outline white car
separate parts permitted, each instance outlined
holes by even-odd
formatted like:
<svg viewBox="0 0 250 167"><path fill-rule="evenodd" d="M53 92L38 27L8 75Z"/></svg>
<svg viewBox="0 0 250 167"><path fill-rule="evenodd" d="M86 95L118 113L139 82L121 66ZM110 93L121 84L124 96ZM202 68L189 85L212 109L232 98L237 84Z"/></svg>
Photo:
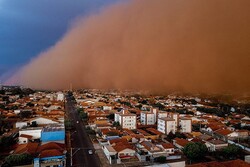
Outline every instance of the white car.
<svg viewBox="0 0 250 167"><path fill-rule="evenodd" d="M91 156L93 153L93 151L92 150L88 150L88 152Z"/></svg>
<svg viewBox="0 0 250 167"><path fill-rule="evenodd" d="M80 121L75 122L78 124L79 122Z"/></svg>

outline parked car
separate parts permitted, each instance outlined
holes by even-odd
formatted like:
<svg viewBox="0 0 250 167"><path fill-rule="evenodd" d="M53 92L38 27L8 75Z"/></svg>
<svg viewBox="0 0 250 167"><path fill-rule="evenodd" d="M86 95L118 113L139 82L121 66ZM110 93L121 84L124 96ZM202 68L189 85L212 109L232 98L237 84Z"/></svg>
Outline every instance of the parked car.
<svg viewBox="0 0 250 167"><path fill-rule="evenodd" d="M93 153L93 151L92 150L88 150L89 155L92 155Z"/></svg>

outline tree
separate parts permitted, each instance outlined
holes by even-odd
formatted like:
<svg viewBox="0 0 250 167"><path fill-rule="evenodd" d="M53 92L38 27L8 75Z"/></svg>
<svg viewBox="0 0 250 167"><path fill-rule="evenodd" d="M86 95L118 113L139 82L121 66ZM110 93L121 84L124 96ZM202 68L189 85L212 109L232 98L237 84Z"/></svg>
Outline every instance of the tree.
<svg viewBox="0 0 250 167"><path fill-rule="evenodd" d="M37 127L38 125L36 121L32 121L31 125L29 126L33 127Z"/></svg>
<svg viewBox="0 0 250 167"><path fill-rule="evenodd" d="M205 144L198 142L194 143L189 143L184 147L182 151L183 151L183 152L186 156L187 157L192 160L199 159L203 158L206 154L208 151L208 150Z"/></svg>
<svg viewBox="0 0 250 167"><path fill-rule="evenodd" d="M113 123L114 128L115 127L119 127L120 125L120 123L115 121Z"/></svg>
<svg viewBox="0 0 250 167"><path fill-rule="evenodd" d="M80 112L80 118L83 119L87 119L88 117L87 113L83 112Z"/></svg>
<svg viewBox="0 0 250 167"><path fill-rule="evenodd" d="M107 118L111 120L114 120L114 113L112 113L108 115Z"/></svg>
<svg viewBox="0 0 250 167"><path fill-rule="evenodd" d="M20 112L20 117L23 118L28 118L32 115L32 111L26 110Z"/></svg>
<svg viewBox="0 0 250 167"><path fill-rule="evenodd" d="M8 137L4 136L0 139L0 147L2 148L3 147L7 148L16 143L16 141L13 137L9 136Z"/></svg>
<svg viewBox="0 0 250 167"><path fill-rule="evenodd" d="M155 157L155 162L164 163L166 162L166 157L164 156L160 156L156 158Z"/></svg>
<svg viewBox="0 0 250 167"><path fill-rule="evenodd" d="M65 120L64 123L66 130L68 130L72 129L73 126L72 121L69 120Z"/></svg>
<svg viewBox="0 0 250 167"><path fill-rule="evenodd" d="M170 131L166 138L167 140L171 142L176 136L175 135L172 131Z"/></svg>
<svg viewBox="0 0 250 167"><path fill-rule="evenodd" d="M28 165L32 163L33 157L30 155L26 153L22 154L17 154L9 155L9 156L5 158L5 160L9 165L14 166Z"/></svg>
<svg viewBox="0 0 250 167"><path fill-rule="evenodd" d="M106 135L109 136L118 136L120 135L116 132L112 131L109 132L108 131Z"/></svg>
<svg viewBox="0 0 250 167"><path fill-rule="evenodd" d="M240 153L242 149L238 146L234 144L232 144L228 146L227 147L222 149L223 155L225 155L226 158L233 159L239 154L240 154Z"/></svg>

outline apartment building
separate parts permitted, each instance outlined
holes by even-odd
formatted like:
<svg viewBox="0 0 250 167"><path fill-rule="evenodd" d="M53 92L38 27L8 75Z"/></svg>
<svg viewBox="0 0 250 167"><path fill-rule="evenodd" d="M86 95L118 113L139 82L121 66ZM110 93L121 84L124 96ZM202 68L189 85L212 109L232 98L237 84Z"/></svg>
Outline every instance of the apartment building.
<svg viewBox="0 0 250 167"><path fill-rule="evenodd" d="M191 133L192 131L192 120L188 118L180 118L180 122L179 123L180 127L180 131L183 133Z"/></svg>
<svg viewBox="0 0 250 167"><path fill-rule="evenodd" d="M140 116L140 120L142 125L154 125L156 121L155 118L155 114L151 112L141 112Z"/></svg>
<svg viewBox="0 0 250 167"><path fill-rule="evenodd" d="M116 113L115 114L115 121L118 122L119 122L119 123L123 129L136 129L136 114L132 114L127 111L123 110L123 111Z"/></svg>
<svg viewBox="0 0 250 167"><path fill-rule="evenodd" d="M163 117L165 118L158 118L157 129L159 131L165 134L168 134L172 131L174 134L176 131L175 120L171 118Z"/></svg>

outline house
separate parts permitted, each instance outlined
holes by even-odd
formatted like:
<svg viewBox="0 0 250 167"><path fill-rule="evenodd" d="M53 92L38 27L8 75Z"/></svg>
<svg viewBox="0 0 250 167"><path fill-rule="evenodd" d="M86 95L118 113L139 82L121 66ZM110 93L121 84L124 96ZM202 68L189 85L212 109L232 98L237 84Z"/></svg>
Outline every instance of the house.
<svg viewBox="0 0 250 167"><path fill-rule="evenodd" d="M50 142L48 143L47 143L38 147L37 151L38 155L35 159L34 157L34 167L53 166L61 167L65 167L66 165L66 152L65 145L63 144L58 143L54 142Z"/></svg>
<svg viewBox="0 0 250 167"><path fill-rule="evenodd" d="M41 132L41 139L40 139L42 143L53 142L51 141L59 143L65 143L65 128L63 124L50 124L52 125L48 125L43 128Z"/></svg>
<svg viewBox="0 0 250 167"><path fill-rule="evenodd" d="M221 140L214 139L205 141L206 143L205 144L207 147L209 151L216 151L224 148L228 146L228 143L225 142Z"/></svg>
<svg viewBox="0 0 250 167"><path fill-rule="evenodd" d="M115 122L119 122L120 126L124 129L136 129L136 114L132 114L127 111L124 110L118 113L115 113Z"/></svg>
<svg viewBox="0 0 250 167"><path fill-rule="evenodd" d="M163 145L158 145L151 143L153 142L148 141L144 141L142 142L138 145L137 146L137 147L142 149L139 149L144 151L145 152L146 150L147 154L148 155L150 156L150 160L153 160L158 157L163 156L167 157L168 155L166 150L165 152L165 149L161 146Z"/></svg>
<svg viewBox="0 0 250 167"><path fill-rule="evenodd" d="M180 138L177 138L173 139L173 141L174 146L178 147L177 148L181 150L182 149L188 144L191 143L191 142L185 139Z"/></svg>
<svg viewBox="0 0 250 167"><path fill-rule="evenodd" d="M110 164L116 164L117 163L117 159L118 159L116 150L114 150L114 148L110 145L104 145L102 148L104 153L108 160Z"/></svg>
<svg viewBox="0 0 250 167"><path fill-rule="evenodd" d="M32 137L34 136L23 134L21 134L18 138L18 142L19 144L23 144L28 143L31 139L32 141Z"/></svg>
<svg viewBox="0 0 250 167"><path fill-rule="evenodd" d="M140 120L142 125L154 125L156 121L155 118L155 116L153 112L150 112L142 111L140 115Z"/></svg>
<svg viewBox="0 0 250 167"><path fill-rule="evenodd" d="M165 134L169 134L170 132L175 133L176 131L175 120L171 118L164 117L162 118L158 118L157 126L157 130Z"/></svg>
<svg viewBox="0 0 250 167"><path fill-rule="evenodd" d="M180 118L180 122L179 123L180 127L180 131L183 133L191 133L192 131L192 119L186 118Z"/></svg>
<svg viewBox="0 0 250 167"><path fill-rule="evenodd" d="M15 127L21 129L28 126L28 122L24 121L18 121L15 123Z"/></svg>
<svg viewBox="0 0 250 167"><path fill-rule="evenodd" d="M37 125L43 125L52 124L56 124L60 123L60 122L52 118L43 117L41 116L42 117L37 117L30 119L29 118L29 122L28 120L29 124L32 124L32 122L36 122Z"/></svg>
<svg viewBox="0 0 250 167"><path fill-rule="evenodd" d="M168 154L174 154L175 153L174 149L174 145L170 143L161 143L161 145L167 153Z"/></svg>
<svg viewBox="0 0 250 167"><path fill-rule="evenodd" d="M138 160L135 155L135 149L131 146L133 145L122 143L115 143L117 144L113 146L113 148L117 153L117 159L118 157L117 162L118 164L124 162L132 161L136 161Z"/></svg>
<svg viewBox="0 0 250 167"><path fill-rule="evenodd" d="M220 139L224 141L227 141L228 139L228 137L236 137L236 134L232 131L228 129L218 129L220 130L216 130L214 133L214 137L215 136Z"/></svg>
<svg viewBox="0 0 250 167"><path fill-rule="evenodd" d="M41 132L43 128L41 127L29 127L21 129L19 131L19 136L23 135L21 134L28 135L32 136L32 140L36 139L40 139L41 137Z"/></svg>
<svg viewBox="0 0 250 167"><path fill-rule="evenodd" d="M21 154L26 153L31 155L34 156L36 155L39 144L40 143L34 143L31 142L23 144L18 144L17 148L14 150L13 154Z"/></svg>
<svg viewBox="0 0 250 167"><path fill-rule="evenodd" d="M119 164L123 162L132 161L138 160L137 159L135 155L135 150L132 145L128 143L126 139L114 139L113 141L112 139L110 143L113 145L103 145L102 150L103 148L104 153L108 160L110 164Z"/></svg>

